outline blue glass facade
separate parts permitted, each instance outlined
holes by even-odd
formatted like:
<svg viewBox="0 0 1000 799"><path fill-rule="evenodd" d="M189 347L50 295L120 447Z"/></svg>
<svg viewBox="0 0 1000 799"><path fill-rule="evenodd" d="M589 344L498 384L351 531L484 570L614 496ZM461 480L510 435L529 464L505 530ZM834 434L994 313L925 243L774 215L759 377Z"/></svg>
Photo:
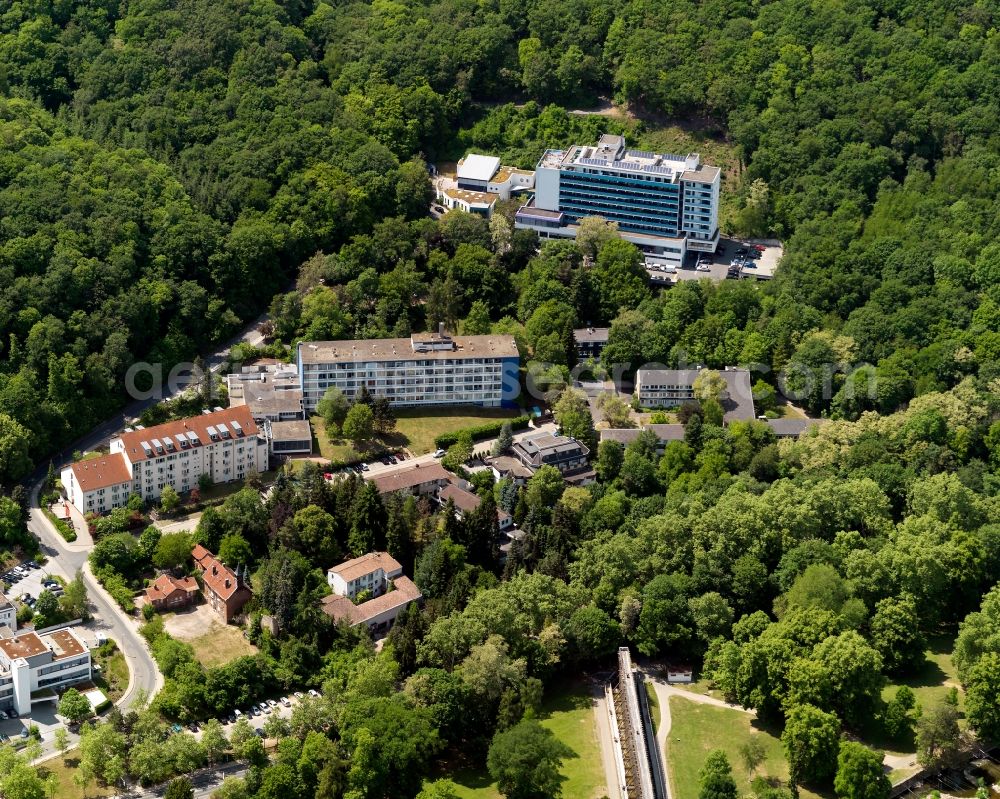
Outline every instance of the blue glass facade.
<svg viewBox="0 0 1000 799"><path fill-rule="evenodd" d="M618 223L620 230L676 238L679 234L680 198L680 185L659 176L629 175L594 169L563 169L559 179L559 210L564 213L569 224L577 224L583 217L597 215Z"/></svg>

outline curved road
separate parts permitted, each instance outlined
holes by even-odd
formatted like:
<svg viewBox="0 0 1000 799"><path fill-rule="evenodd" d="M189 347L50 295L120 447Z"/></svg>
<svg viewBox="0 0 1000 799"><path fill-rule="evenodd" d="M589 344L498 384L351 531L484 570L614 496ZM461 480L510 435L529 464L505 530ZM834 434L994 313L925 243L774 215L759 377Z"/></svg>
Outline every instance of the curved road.
<svg viewBox="0 0 1000 799"><path fill-rule="evenodd" d="M128 688L117 704L125 711L139 698L141 691L146 698L152 697L162 684L162 677L144 639L139 635L137 625L121 611L91 573L87 559L89 553L85 547L66 542L40 510L38 503L39 484L35 484L31 493L31 504L28 528L40 541L41 548L48 558L46 569L69 580L73 580L78 570L82 571L93 619L88 626L99 630L116 641L128 663L130 676Z"/></svg>
<svg viewBox="0 0 1000 799"><path fill-rule="evenodd" d="M130 677L128 688L117 704L124 710L131 706L142 695L149 698L163 685L163 679L135 622L121 610L90 572L88 560L89 547L81 542L67 543L41 511L38 501L41 487L47 475L47 464L41 462L25 482L30 494L30 513L27 527L39 540L42 550L48 558L47 570L72 581L77 571L82 571L94 620L89 626L95 627L117 642L127 661ZM133 401L118 414L102 423L83 436L67 449L53 456L52 462L57 471L68 463L74 450L86 451L106 444L110 437L124 427L128 418L136 416L152 405L175 396L186 387L181 379L178 385L166 386L161 396ZM244 330L216 351L205 356L206 364L212 372L218 372L226 361L230 347L243 341L256 346L264 341L259 329L268 316L264 314L249 324Z"/></svg>

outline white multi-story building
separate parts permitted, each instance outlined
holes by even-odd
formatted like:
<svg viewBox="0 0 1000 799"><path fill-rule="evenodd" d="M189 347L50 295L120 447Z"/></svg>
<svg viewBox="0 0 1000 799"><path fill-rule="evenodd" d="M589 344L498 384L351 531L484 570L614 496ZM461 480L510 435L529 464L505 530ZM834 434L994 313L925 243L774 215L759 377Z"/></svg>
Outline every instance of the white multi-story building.
<svg viewBox="0 0 1000 799"><path fill-rule="evenodd" d="M312 413L328 388L337 388L349 399L354 399L364 386L372 396L384 396L395 406L440 405L477 405L487 407L512 406L519 391L519 356L514 336L505 335L452 336L440 329L437 333L414 334L409 338L299 343L297 356L304 408Z"/></svg>
<svg viewBox="0 0 1000 799"><path fill-rule="evenodd" d="M564 150L546 150L535 168L534 198L518 211L515 218L515 228L535 230L542 238L576 238L580 220L589 216L599 216L616 223L622 238L636 245L655 260L675 266L683 265L687 251L711 253L717 249L719 238L718 216L721 173L719 168L701 164L699 154L674 155L626 149L624 136L603 135L596 146L574 145Z"/></svg>
<svg viewBox="0 0 1000 799"><path fill-rule="evenodd" d="M14 635L8 630L0 630L0 710L15 709L19 715L29 714L32 709L32 694L45 689L60 690L74 684L91 680L91 654L88 647L68 627L50 632L37 633L32 631ZM43 701L51 701L51 697L38 697Z"/></svg>
<svg viewBox="0 0 1000 799"><path fill-rule="evenodd" d="M0 593L0 627L5 626L13 630L17 630L16 609L6 596Z"/></svg>
<svg viewBox="0 0 1000 799"><path fill-rule="evenodd" d="M509 200L515 193L529 191L534 186L534 175L533 171L501 166L499 158L478 154L470 154L458 162L455 180L441 176L436 183L438 201L448 209L455 209L490 217L496 200Z"/></svg>
<svg viewBox="0 0 1000 799"><path fill-rule="evenodd" d="M334 594L352 599L367 589L375 598L385 592L390 582L402 575L402 566L386 552L371 552L328 569L328 582Z"/></svg>
<svg viewBox="0 0 1000 799"><path fill-rule="evenodd" d="M201 475L207 475L214 484L246 479L250 474L266 471L268 464L268 444L247 407L239 406L215 411L149 428L129 429L111 441L109 455L76 462L61 472L61 479L68 499L80 513L104 513L126 504L131 494L138 494L146 501L158 499L167 485L171 486L179 493L185 493L198 486Z"/></svg>
<svg viewBox="0 0 1000 799"><path fill-rule="evenodd" d="M645 408L674 408L694 399L694 384L698 376L705 370L699 369L639 369L636 374L635 389L639 405ZM725 385L719 400L723 408L725 422L754 420L755 416L750 375L749 370L733 367L728 367L718 372Z"/></svg>

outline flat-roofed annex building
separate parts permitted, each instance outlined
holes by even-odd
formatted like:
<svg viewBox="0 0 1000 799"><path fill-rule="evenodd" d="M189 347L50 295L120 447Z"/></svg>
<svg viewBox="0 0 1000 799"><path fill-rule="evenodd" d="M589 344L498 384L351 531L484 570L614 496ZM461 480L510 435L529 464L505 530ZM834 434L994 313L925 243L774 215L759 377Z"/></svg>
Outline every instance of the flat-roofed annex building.
<svg viewBox="0 0 1000 799"><path fill-rule="evenodd" d="M717 249L719 238L718 215L721 172L719 168L702 164L698 154L676 155L626 149L624 136L604 134L595 146L574 145L562 150L547 150L536 165L534 197L515 215L515 228L535 230L542 238L575 238L581 219L590 216L599 216L617 223L620 236L657 259L679 266L683 264L687 250L710 253Z"/></svg>
<svg viewBox="0 0 1000 799"><path fill-rule="evenodd" d="M493 156L471 153L458 162L455 179L440 178L437 182L437 200L449 210L460 210L489 218L497 200L508 200L516 193L530 190L534 184L534 171L500 165L500 159Z"/></svg>
<svg viewBox="0 0 1000 799"><path fill-rule="evenodd" d="M268 464L268 444L246 405L215 411L147 428L130 429L111 440L109 455L73 463L61 472L61 480L69 500L80 513L104 513L126 504L131 494L137 494L147 501L158 499L168 484L181 494L197 486L202 475L208 475L215 484L242 480L251 473L266 471Z"/></svg>
<svg viewBox="0 0 1000 799"><path fill-rule="evenodd" d="M39 633L29 631L14 635L5 627L0 633L0 710L14 709L22 716L32 711L32 694L45 689L58 690L93 678L90 648L69 628Z"/></svg>
<svg viewBox="0 0 1000 799"><path fill-rule="evenodd" d="M313 342L302 342L298 345L297 356L304 406L307 412L314 412L318 403L329 388L337 388L349 399L354 399L364 386L370 395L386 397L394 406L475 405L486 407L512 406L519 391L519 356L514 337L507 335L453 336L440 329L434 333L416 333L407 338Z"/></svg>

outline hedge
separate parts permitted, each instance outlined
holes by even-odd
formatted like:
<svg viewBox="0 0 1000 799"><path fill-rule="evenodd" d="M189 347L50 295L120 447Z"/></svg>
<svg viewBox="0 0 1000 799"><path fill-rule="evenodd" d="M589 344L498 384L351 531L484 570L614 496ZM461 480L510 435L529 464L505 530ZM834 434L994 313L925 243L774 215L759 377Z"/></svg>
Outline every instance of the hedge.
<svg viewBox="0 0 1000 799"><path fill-rule="evenodd" d="M520 416L515 418L494 420L483 424L456 431L444 433L435 438L435 443L438 448L445 449L456 443L461 435L468 434L475 441L498 436L504 424L510 424L512 431L517 431L527 429L530 420L530 416Z"/></svg>
<svg viewBox="0 0 1000 799"><path fill-rule="evenodd" d="M77 540L77 535L72 527L64 521L55 516L47 507L43 507L42 511L64 539L68 542L73 542Z"/></svg>

